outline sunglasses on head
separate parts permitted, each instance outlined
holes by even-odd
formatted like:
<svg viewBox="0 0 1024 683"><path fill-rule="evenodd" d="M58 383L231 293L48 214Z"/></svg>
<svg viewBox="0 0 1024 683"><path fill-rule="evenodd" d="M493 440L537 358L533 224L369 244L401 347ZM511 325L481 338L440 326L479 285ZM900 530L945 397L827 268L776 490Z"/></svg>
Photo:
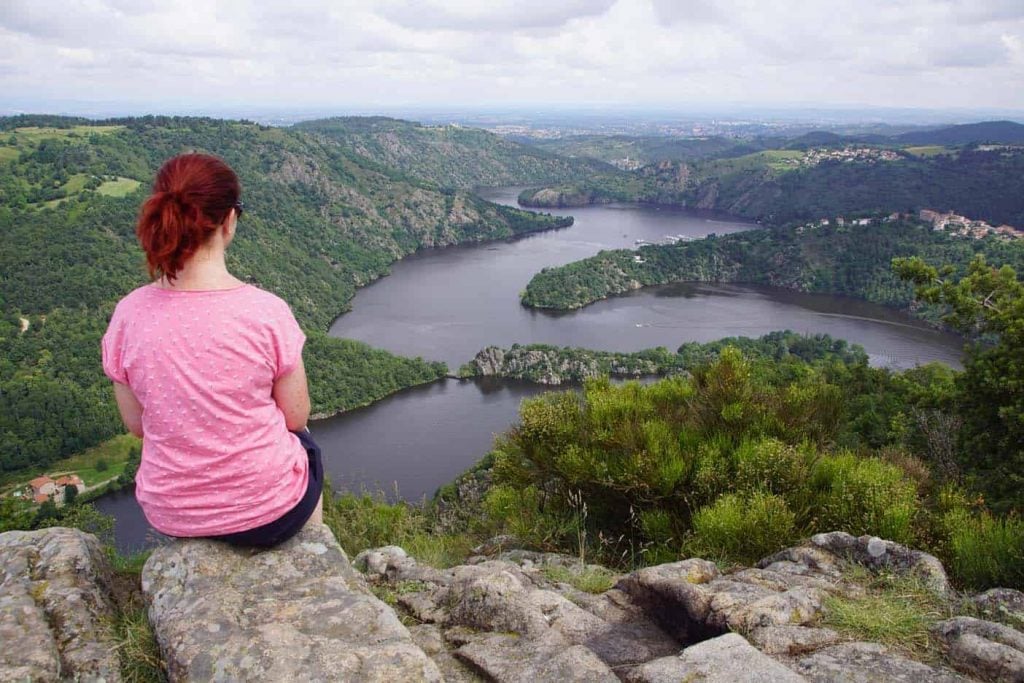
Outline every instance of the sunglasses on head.
<svg viewBox="0 0 1024 683"><path fill-rule="evenodd" d="M241 217L244 211L244 202L240 200L235 202L233 209L234 208L236 212L236 218Z"/></svg>

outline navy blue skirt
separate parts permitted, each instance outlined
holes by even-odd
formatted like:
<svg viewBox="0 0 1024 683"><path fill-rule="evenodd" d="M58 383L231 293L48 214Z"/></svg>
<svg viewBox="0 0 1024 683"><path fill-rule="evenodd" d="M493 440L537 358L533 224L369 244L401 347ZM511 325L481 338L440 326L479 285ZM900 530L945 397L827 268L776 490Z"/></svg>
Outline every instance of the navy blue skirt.
<svg viewBox="0 0 1024 683"><path fill-rule="evenodd" d="M240 532L209 537L236 545L268 548L283 542L299 532L314 512L321 496L324 478L321 450L308 431L294 432L306 450L309 460L309 474L306 492L297 504L278 519L258 527Z"/></svg>

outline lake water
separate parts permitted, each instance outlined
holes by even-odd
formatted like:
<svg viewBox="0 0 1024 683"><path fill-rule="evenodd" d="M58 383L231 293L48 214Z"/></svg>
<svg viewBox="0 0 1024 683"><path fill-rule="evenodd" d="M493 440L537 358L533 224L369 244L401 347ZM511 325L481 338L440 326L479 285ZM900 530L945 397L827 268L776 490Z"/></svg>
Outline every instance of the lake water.
<svg viewBox="0 0 1024 683"><path fill-rule="evenodd" d="M638 239L656 243L676 234L695 237L757 228L714 213L633 205L609 205L566 209L576 220L574 226L501 242L424 251L393 265L392 274L358 291L351 311L335 321L330 331L333 336L354 338L402 355L445 361L453 372L485 346L536 342L609 350L631 351L658 346L674 349L686 341L709 341L728 336L757 336L778 329L829 334L864 346L874 364L907 367L935 360L958 366L962 341L956 336L939 332L891 309L848 298L734 285L677 284L639 290L570 312L544 312L520 306L519 293L538 270L584 258L604 249L633 247ZM495 436L515 421L520 400L546 389L526 383L491 379L471 381L446 380L398 393L371 406L314 423L310 426L325 454L325 466L336 489L371 490L418 501L471 466L490 449ZM124 549L146 545L148 529L131 494L103 498L96 506L118 518L117 543ZM514 206L520 187L481 191L487 199Z"/></svg>

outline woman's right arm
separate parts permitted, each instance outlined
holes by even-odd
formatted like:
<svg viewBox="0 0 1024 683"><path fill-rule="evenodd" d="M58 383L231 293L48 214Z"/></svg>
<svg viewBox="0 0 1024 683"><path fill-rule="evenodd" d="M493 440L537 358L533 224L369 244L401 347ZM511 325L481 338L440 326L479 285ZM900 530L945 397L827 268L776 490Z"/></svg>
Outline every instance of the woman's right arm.
<svg viewBox="0 0 1024 683"><path fill-rule="evenodd" d="M306 375L301 357L293 369L278 378L273 385L272 396L275 402L284 415L287 429L291 431L298 431L305 428L310 415L310 401Z"/></svg>

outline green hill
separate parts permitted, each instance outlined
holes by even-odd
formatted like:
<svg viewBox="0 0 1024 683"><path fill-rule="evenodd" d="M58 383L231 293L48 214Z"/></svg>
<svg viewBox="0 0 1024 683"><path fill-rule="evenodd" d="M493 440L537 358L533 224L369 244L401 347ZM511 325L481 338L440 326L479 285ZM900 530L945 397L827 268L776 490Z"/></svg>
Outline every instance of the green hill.
<svg viewBox="0 0 1024 683"><path fill-rule="evenodd" d="M991 121L959 125L928 131L906 133L897 137L898 141L908 144L923 145L935 144L956 146L977 143L1008 144L1024 144L1024 125L1011 121Z"/></svg>
<svg viewBox="0 0 1024 683"><path fill-rule="evenodd" d="M826 148L812 153L786 149L765 150L736 157L706 159L689 163L666 161L644 167L627 176L605 176L584 182L566 183L523 192L522 203L538 207L559 206L558 197L590 197L590 201L639 201L714 209L775 224L841 215L904 212L927 208L953 212L993 223L1024 227L1024 148L951 150L938 146L901 149L861 146L861 156L844 157L842 148Z"/></svg>
<svg viewBox="0 0 1024 683"><path fill-rule="evenodd" d="M763 149L763 144L756 141L745 141L718 136L698 137L642 136L614 135L580 135L557 138L523 140L532 147L566 156L595 159L610 163L627 159L648 165L662 160L687 161L720 156L738 156Z"/></svg>
<svg viewBox="0 0 1024 683"><path fill-rule="evenodd" d="M454 125L442 126L426 126L413 122L383 117L342 117L299 123L294 128L314 135L326 146L336 146L369 161L391 168L401 169L410 176L435 183L442 187L464 189L483 186L498 186L586 178L598 173L617 173L615 168L591 159L570 159L511 141L483 130Z"/></svg>

